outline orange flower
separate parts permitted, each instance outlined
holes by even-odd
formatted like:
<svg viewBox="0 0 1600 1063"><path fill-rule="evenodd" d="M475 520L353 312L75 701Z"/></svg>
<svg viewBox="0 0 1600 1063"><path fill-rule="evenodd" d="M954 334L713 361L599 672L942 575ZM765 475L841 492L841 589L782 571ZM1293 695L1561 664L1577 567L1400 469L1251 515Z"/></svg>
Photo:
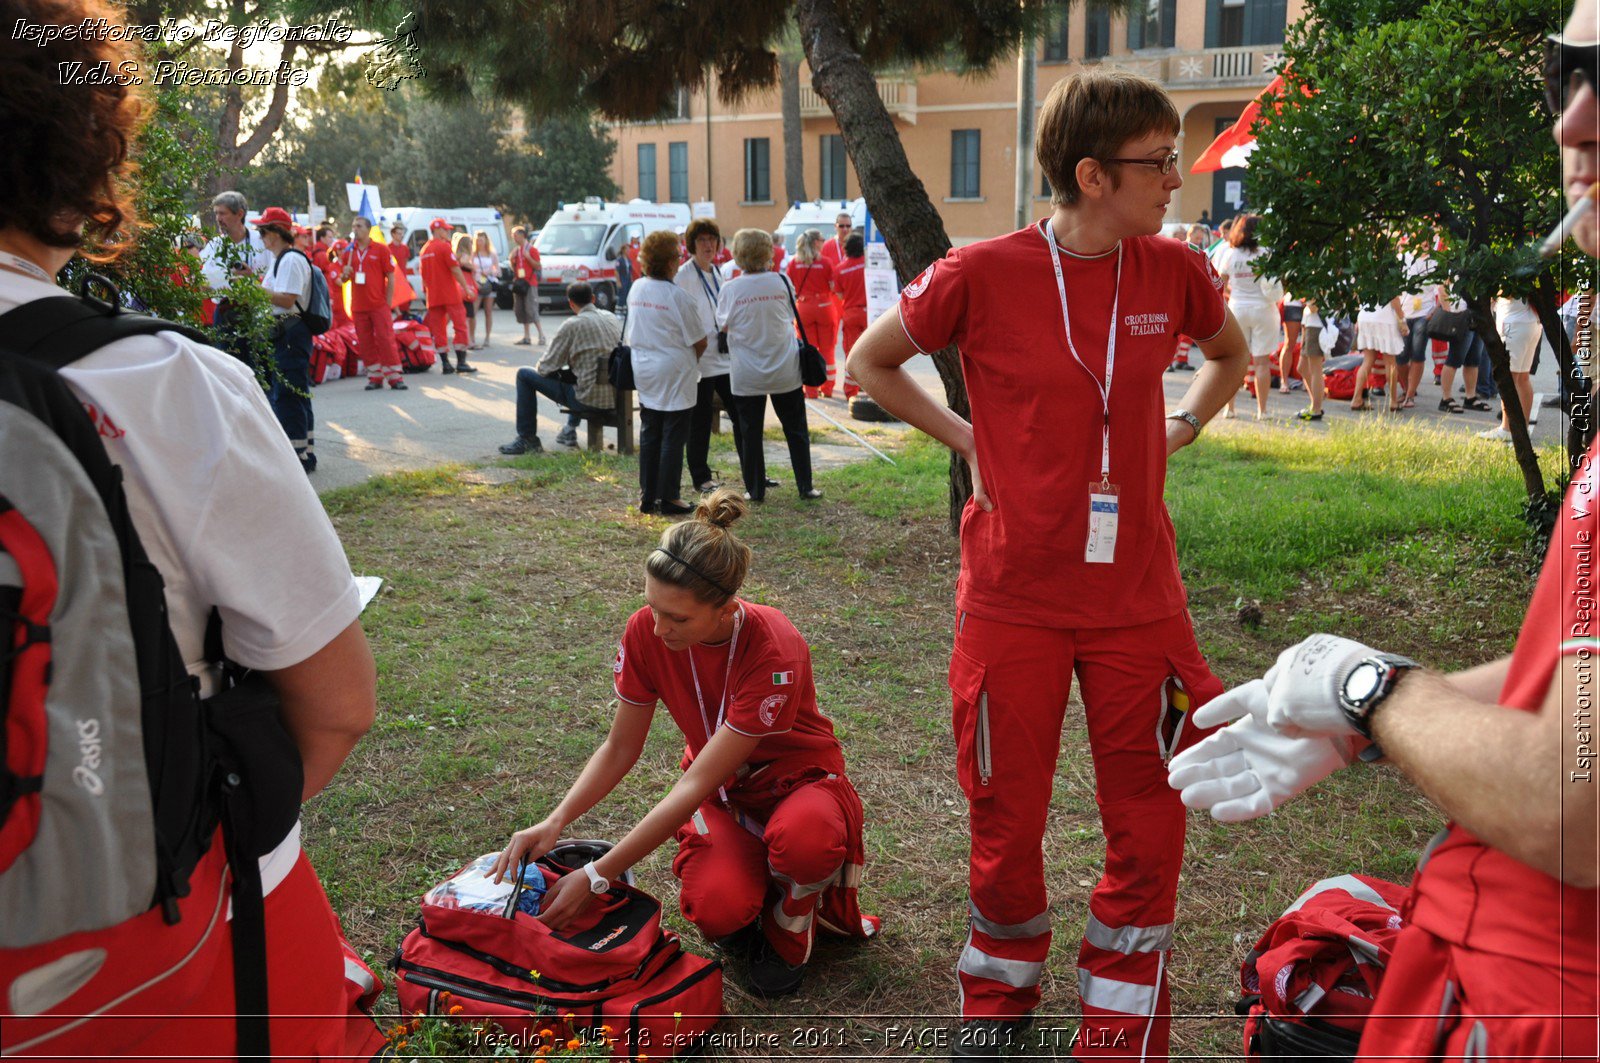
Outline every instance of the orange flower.
<svg viewBox="0 0 1600 1063"><path fill-rule="evenodd" d="M452 1005L449 1009L448 1014L453 1015L458 1014L464 1011L464 1006L460 1005Z"/></svg>
<svg viewBox="0 0 1600 1063"><path fill-rule="evenodd" d="M614 1032L612 1027L607 1024L603 1024L598 1028L602 1034L610 1035Z"/></svg>
<svg viewBox="0 0 1600 1063"><path fill-rule="evenodd" d="M569 1052L576 1052L582 1047L582 1043L576 1038L566 1041L566 1047Z"/></svg>

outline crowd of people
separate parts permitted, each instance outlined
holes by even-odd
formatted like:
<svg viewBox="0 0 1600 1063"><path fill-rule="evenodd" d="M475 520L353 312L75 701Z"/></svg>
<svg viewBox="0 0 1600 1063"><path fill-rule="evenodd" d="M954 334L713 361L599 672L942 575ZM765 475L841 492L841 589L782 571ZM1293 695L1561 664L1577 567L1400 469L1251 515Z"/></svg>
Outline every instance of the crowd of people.
<svg viewBox="0 0 1600 1063"><path fill-rule="evenodd" d="M1053 191L1051 215L1017 232L965 246L934 262L851 345L846 379L959 455L971 470L949 660L955 773L970 812L968 935L956 961L957 1058L999 1058L1017 1049L1041 998L1053 927L1043 850L1070 692L1082 700L1106 853L1077 952L1075 1059L1168 1059L1173 1009L1169 981L1188 805L1227 823L1263 816L1354 761L1385 757L1452 819L1417 874L1358 1058L1596 1059L1600 807L1591 748L1599 442L1576 471L1513 654L1454 675L1327 633L1285 649L1264 676L1226 691L1199 648L1163 495L1169 460L1220 415L1274 337L1247 223L1231 225L1221 274L1204 251L1159 236L1166 203L1179 186L1180 114L1157 82L1098 66L1061 79L1041 107L1035 153ZM163 754L147 690L106 669L150 640L125 620L135 584L158 597L175 646L169 687L211 698L243 669L258 672L273 700L254 722L280 724L302 767L292 779L217 773L220 792L287 786L307 800L329 785L376 716L376 668L360 621L361 597L334 529L300 468L311 453L309 417L268 398L240 361L173 328L110 341L65 364L22 350L0 356L6 589L54 554L70 588L96 560L116 577L64 602L101 623L15 626L26 680L4 690L10 727L20 695L48 690L65 770L20 778L9 755L43 739L7 744L9 796L44 819L5 818L0 966L6 1055L371 1059L385 1046L358 1006L372 980L348 947L292 821L258 847L234 851L231 817L206 851L150 893L150 864L71 865L80 847L111 836L165 859ZM609 733L548 815L508 839L497 872L548 853L576 819L613 791L641 756L658 704L685 741L681 778L611 850L551 884L538 917L553 933L573 926L643 857L674 840L681 914L733 960L753 993L778 998L803 986L817 930L868 938L881 924L858 905L868 829L840 738L822 709L807 641L780 609L742 599L753 552L732 533L746 501L726 486L690 508L678 483L702 395L732 396L746 495L765 497L760 441L769 398L785 428L801 497L815 497L802 457L805 399L796 356L802 285L842 285L810 238L783 275L767 232L740 229L729 248L738 276L711 278L722 236L704 219L686 236L657 231L642 240L624 321L597 309L583 284L567 290L573 312L527 377L527 391L603 409L598 352L629 341L648 436L640 462L641 509L678 515L642 560L642 607L625 623L611 668L618 706ZM143 113L136 87L112 81L57 108L59 63L118 64L135 46L84 32L39 46L0 42L0 115L34 151L0 164L0 311L52 307L109 318L54 283L88 237L123 255L136 228L124 179ZM240 201L219 199L218 277L261 276L275 314L275 361L296 369L314 277L286 212L269 207L249 232ZM1600 181L1600 11L1584 0L1551 43L1550 98L1571 202ZM59 457L67 435L103 447L116 534L48 526L54 552L17 533L89 478ZM430 327L466 340L467 266L441 220L424 250ZM910 357L954 344L959 349L973 417L959 417L906 373ZM1426 307L1397 298L1357 338L1393 364L1391 403L1417 391L1383 325L1404 342ZM366 234L339 257L379 325L394 283ZM1167 410L1162 388L1174 332L1193 338L1205 357L1177 409ZM17 0L34 20L110 17L103 0ZM227 906L230 869L258 877L265 910ZM92 911L60 911L73 879L92 879ZM1572 236L1587 255L1600 257L1600 231L1591 212ZM57 803L105 801L64 826ZM50 459L62 473L41 490L26 477ZM8 623L39 595L6 596ZM536 440L519 400L519 443ZM259 964L237 951L259 931Z"/></svg>
<svg viewBox="0 0 1600 1063"><path fill-rule="evenodd" d="M1303 421L1322 421L1328 392L1324 368L1328 357L1347 353L1358 356L1349 409L1375 410L1374 398L1382 398L1387 411L1398 412L1416 408L1420 386L1430 373L1440 391L1437 409L1443 413L1492 412L1491 401L1499 397L1485 341L1475 330L1464 300L1445 284L1424 280L1435 268L1429 251L1398 253L1407 277L1418 281L1413 289L1346 314L1313 296L1284 292L1282 285L1263 274L1260 259L1269 252L1258 240L1259 214L1240 213L1214 229L1204 224L1168 227L1167 234L1206 254L1222 279L1229 308L1245 332L1252 359L1247 386L1253 393L1256 420L1266 419L1273 390L1287 396L1303 386L1309 403L1292 415ZM1495 327L1508 352L1512 377L1524 415L1537 421L1532 378L1542 360L1555 358L1537 315L1524 300L1502 294L1493 303ZM1572 293L1560 304L1565 329L1570 342L1584 297ZM1510 442L1509 417L1502 405L1492 426L1478 433L1480 438ZM1181 336L1170 367L1173 372L1191 370L1193 341ZM1229 400L1222 416L1236 416L1235 397ZM1550 395L1543 405L1559 407L1560 395ZM1458 372L1463 386L1455 391Z"/></svg>

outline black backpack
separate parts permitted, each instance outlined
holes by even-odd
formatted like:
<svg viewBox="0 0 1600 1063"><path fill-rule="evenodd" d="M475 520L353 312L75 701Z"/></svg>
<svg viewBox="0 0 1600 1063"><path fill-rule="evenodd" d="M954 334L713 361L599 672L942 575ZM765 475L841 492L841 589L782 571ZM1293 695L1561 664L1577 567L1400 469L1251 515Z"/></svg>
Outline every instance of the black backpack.
<svg viewBox="0 0 1600 1063"><path fill-rule="evenodd" d="M304 775L297 748L282 724L278 700L262 678L228 664L222 653L220 619L214 609L206 638L207 659L224 662L222 692L203 699L169 627L162 576L150 561L129 515L120 468L109 460L97 425L60 376L60 369L118 339L170 330L206 343L194 329L118 309L117 302L91 299L60 296L30 302L0 316L0 637L8 652L0 655L0 904L6 915L0 948L29 948L76 933L105 930L160 907L169 926L179 920L178 899L190 895L190 876L220 825L231 872L238 1053L268 1058L265 928L258 860L286 836L298 817ZM128 885L112 891L108 878Z"/></svg>
<svg viewBox="0 0 1600 1063"><path fill-rule="evenodd" d="M296 306L304 323L312 336L322 335L328 331L332 323L332 306L330 292L326 276L321 269L302 252L295 248L288 248L277 256L273 269L274 278L284 256L290 254L296 254L306 259L311 275L311 291L309 305L302 307L297 300Z"/></svg>

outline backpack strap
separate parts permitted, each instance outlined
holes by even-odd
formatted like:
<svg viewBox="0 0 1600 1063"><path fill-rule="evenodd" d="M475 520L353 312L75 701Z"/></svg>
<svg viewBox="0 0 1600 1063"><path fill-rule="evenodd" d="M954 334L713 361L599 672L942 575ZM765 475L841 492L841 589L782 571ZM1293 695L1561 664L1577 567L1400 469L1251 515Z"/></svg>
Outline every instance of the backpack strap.
<svg viewBox="0 0 1600 1063"><path fill-rule="evenodd" d="M214 345L211 339L194 328L146 315L122 311L118 305L87 296L60 295L32 301L0 315L0 336L4 336L8 349L57 370L117 340L173 330L197 342Z"/></svg>

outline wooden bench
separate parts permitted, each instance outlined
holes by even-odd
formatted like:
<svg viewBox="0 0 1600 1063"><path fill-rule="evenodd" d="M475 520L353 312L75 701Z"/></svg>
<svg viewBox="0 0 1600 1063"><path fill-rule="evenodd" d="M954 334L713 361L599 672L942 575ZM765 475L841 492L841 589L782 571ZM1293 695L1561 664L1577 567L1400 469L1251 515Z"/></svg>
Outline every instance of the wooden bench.
<svg viewBox="0 0 1600 1063"><path fill-rule="evenodd" d="M604 429L608 427L616 429L617 437L617 452L622 455L632 455L636 452L634 417L634 390L616 389L616 405L612 410L597 412L586 409L578 411L578 416L585 422L587 434L587 449L593 452L604 452ZM562 413L572 413L569 408L561 407Z"/></svg>

